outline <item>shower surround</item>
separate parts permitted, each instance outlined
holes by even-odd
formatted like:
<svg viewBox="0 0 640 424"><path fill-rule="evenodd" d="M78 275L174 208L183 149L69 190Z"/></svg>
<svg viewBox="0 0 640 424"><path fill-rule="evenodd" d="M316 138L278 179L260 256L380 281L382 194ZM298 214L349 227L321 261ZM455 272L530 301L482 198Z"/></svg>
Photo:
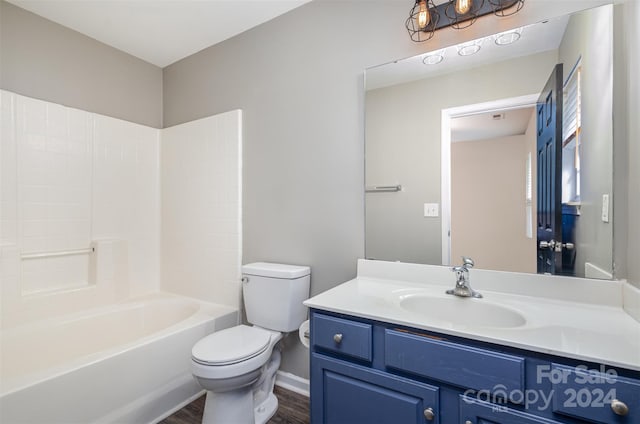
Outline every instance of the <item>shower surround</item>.
<svg viewBox="0 0 640 424"><path fill-rule="evenodd" d="M161 130L0 90L0 318L3 376L0 386L0 409L6 411L22 389L48 397L52 388L69 379L83 367L102 367L121 347L145 346L148 356L163 350L162 344L149 344L152 339L176 333L185 340L177 354L189 358L190 338L184 337L236 324L240 297L241 232L241 111L233 111ZM116 333L129 334L125 328L112 327L124 315L100 313L106 310L120 310L138 300L177 294L200 312L185 315L167 325L151 327L127 342L108 345L97 343L106 325ZM21 340L28 334L29 345L38 346L38 335L58 334L65 353L50 367L11 362L8 349L16 348L10 341ZM148 405L154 417L166 412L153 405L155 388L168 385L175 397L162 403L173 406L196 394L186 371L176 364L176 373L168 372L166 381L154 381L143 399L144 388L122 400L123 404ZM112 360L114 374L140 365L140 353ZM77 384L64 389L78 399L90 396L87 385ZM152 310L162 316L159 308L176 302L154 302ZM51 415L48 421L69 422L70 416ZM104 318L73 324L79 317L97 316ZM93 422L103 418L98 410L87 413ZM120 389L116 384L106 391L116 395ZM101 350L85 349L89 346L101 346ZM176 381L186 384L175 390ZM82 326L82 335L72 332ZM157 367L171 368L170 362Z"/></svg>

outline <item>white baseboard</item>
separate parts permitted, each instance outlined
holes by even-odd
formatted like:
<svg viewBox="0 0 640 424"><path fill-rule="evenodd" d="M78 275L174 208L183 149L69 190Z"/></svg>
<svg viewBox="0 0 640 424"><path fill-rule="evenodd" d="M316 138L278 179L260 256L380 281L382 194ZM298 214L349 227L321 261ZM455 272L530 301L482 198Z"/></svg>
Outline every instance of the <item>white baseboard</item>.
<svg viewBox="0 0 640 424"><path fill-rule="evenodd" d="M310 389L309 380L303 378L287 372L278 371L276 375L276 379L275 384L283 388L294 392L302 395L308 397L310 396Z"/></svg>

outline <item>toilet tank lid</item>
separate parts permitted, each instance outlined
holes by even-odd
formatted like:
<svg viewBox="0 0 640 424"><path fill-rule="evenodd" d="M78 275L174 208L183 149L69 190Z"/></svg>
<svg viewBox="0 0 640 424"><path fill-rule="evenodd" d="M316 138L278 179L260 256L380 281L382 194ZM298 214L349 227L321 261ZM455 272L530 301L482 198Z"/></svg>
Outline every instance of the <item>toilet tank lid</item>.
<svg viewBox="0 0 640 424"><path fill-rule="evenodd" d="M290 265L273 263L259 262L242 265L242 274L249 275L288 279L294 279L306 276L310 274L310 267L306 266Z"/></svg>

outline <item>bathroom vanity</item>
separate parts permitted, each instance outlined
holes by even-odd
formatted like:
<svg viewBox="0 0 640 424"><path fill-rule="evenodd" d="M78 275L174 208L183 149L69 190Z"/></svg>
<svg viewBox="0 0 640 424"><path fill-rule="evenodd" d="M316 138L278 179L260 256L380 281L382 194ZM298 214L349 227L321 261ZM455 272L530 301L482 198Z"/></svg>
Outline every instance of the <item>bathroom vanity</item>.
<svg viewBox="0 0 640 424"><path fill-rule="evenodd" d="M472 423L640 423L640 324L623 311L621 297L621 282L580 280L581 291L572 292L573 279L560 280L543 276L472 270L471 276L473 287L484 295L483 299L459 298L444 294L455 283L452 273L445 267L362 260L358 265L358 277L305 302L311 309L311 418L313 423Z"/></svg>

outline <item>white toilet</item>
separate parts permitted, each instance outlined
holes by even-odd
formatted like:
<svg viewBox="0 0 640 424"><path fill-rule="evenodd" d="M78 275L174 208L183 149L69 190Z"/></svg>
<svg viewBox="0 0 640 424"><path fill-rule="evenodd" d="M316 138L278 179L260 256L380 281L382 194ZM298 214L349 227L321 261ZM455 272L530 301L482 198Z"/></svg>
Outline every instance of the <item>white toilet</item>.
<svg viewBox="0 0 640 424"><path fill-rule="evenodd" d="M244 303L248 322L254 326L240 325L213 333L197 342L192 349L192 373L202 387L207 390L203 424L265 424L275 413L279 403L273 392L276 372L280 364L280 351L278 347L274 348L284 333L296 330L306 318L307 308L301 303L308 298L310 283L310 267L268 263L253 263L242 267Z"/></svg>

